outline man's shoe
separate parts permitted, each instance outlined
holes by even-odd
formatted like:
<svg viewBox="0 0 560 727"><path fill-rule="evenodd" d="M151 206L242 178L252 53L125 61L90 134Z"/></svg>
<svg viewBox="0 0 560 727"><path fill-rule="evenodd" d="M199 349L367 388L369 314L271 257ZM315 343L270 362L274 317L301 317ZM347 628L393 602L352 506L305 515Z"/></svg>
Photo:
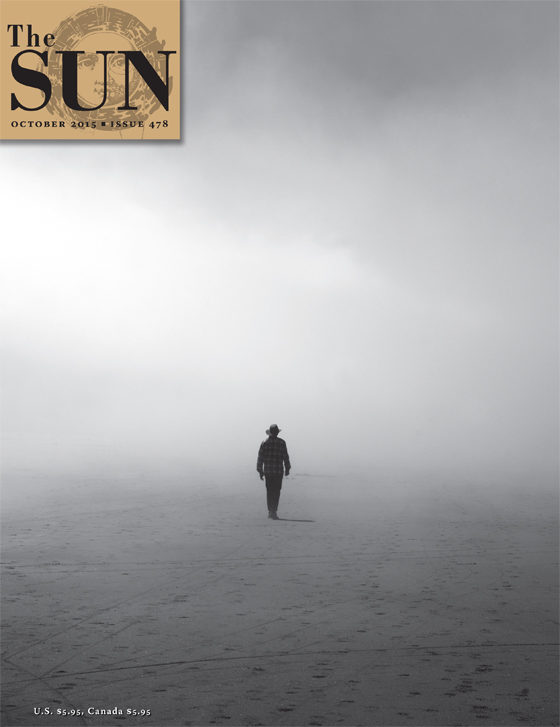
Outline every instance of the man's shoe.
<svg viewBox="0 0 560 727"><path fill-rule="evenodd" d="M273 517L273 513L270 511L269 510L268 517L270 519L274 518Z"/></svg>
<svg viewBox="0 0 560 727"><path fill-rule="evenodd" d="M279 518L276 512L274 512L271 514L271 518L275 520L278 520Z"/></svg>

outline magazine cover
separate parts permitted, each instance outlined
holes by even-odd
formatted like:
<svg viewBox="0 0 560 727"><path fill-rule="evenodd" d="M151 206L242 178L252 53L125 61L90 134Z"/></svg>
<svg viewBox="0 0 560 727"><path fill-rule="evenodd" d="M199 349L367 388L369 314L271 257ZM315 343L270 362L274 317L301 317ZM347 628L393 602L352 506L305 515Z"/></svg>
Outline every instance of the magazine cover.
<svg viewBox="0 0 560 727"><path fill-rule="evenodd" d="M0 0L1 328L1 724L6 727L235 727L460 727L558 724L558 448L559 4L554 0Z"/></svg>

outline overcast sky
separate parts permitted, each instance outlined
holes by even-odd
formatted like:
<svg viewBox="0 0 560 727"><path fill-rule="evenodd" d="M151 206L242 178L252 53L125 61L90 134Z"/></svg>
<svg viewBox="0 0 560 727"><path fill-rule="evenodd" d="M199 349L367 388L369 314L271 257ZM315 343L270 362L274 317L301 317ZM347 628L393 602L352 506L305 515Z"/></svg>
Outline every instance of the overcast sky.
<svg viewBox="0 0 560 727"><path fill-rule="evenodd" d="M450 472L467 479L530 477L533 484L550 481L557 464L558 4L553 2L189 2L185 8L183 70L184 142L149 144L4 144L1 149L3 223L2 264L3 428L5 466L87 466L92 462L185 462L253 469L258 445L268 424L278 421L291 451L295 471L337 471L342 468Z"/></svg>

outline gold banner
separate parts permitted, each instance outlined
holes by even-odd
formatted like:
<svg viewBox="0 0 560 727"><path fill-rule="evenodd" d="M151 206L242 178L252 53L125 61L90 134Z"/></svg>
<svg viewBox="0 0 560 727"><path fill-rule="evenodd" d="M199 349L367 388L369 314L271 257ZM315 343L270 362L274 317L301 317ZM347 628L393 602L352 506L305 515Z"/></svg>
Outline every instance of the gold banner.
<svg viewBox="0 0 560 727"><path fill-rule="evenodd" d="M180 138L180 0L122 0L94 5L89 2L69 0L1 0L1 79L0 134L2 139L21 140L167 140Z"/></svg>

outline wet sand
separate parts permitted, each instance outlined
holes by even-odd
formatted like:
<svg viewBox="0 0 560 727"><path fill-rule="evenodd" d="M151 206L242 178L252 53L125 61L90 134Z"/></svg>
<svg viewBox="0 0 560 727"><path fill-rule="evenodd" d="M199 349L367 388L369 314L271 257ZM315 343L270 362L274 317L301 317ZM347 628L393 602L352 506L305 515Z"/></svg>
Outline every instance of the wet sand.
<svg viewBox="0 0 560 727"><path fill-rule="evenodd" d="M558 725L557 514L554 496L488 496L483 489L439 486L415 495L399 484L372 493L372 483L300 475L285 480L277 523L266 519L264 485L250 476L187 487L185 483L79 480L45 488L46 495L4 506L2 598L2 664L3 726L14 725L518 725ZM88 709L123 710L111 715L90 715ZM148 716L126 712L145 709Z"/></svg>

